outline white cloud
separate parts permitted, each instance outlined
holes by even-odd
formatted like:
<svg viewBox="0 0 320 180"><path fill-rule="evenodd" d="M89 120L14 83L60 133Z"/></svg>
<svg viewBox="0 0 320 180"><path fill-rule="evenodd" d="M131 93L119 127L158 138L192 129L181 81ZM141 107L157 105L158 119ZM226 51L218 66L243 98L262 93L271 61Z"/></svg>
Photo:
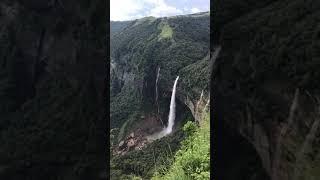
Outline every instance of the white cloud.
<svg viewBox="0 0 320 180"><path fill-rule="evenodd" d="M183 9L184 12L189 12L189 8L185 7Z"/></svg>
<svg viewBox="0 0 320 180"><path fill-rule="evenodd" d="M140 16L142 15L138 13L143 9L144 5L143 1L137 0L110 0L110 19L114 21L118 21L129 20L142 17Z"/></svg>
<svg viewBox="0 0 320 180"><path fill-rule="evenodd" d="M160 17L167 16L171 16L181 14L184 12L182 10L175 8L177 7L170 6L167 4L166 4L164 0L148 0L146 1L153 2L153 7L150 11L150 16Z"/></svg>
<svg viewBox="0 0 320 180"><path fill-rule="evenodd" d="M110 16L111 20L116 21L130 20L140 18L144 16L152 16L157 17L170 16L183 14L183 10L177 8L169 5L163 0L110 0Z"/></svg>
<svg viewBox="0 0 320 180"><path fill-rule="evenodd" d="M201 12L198 8L192 8L191 11L192 13L196 13Z"/></svg>

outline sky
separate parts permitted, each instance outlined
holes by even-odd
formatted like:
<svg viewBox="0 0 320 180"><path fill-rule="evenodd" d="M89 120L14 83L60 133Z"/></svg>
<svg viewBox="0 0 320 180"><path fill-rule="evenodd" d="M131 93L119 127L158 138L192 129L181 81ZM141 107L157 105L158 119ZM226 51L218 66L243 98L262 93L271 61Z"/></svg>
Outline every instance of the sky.
<svg viewBox="0 0 320 180"><path fill-rule="evenodd" d="M160 17L169 16L181 15L186 14L190 14L199 12L210 11L210 0L110 0L110 19L113 21L119 21L132 20L148 16Z"/></svg>

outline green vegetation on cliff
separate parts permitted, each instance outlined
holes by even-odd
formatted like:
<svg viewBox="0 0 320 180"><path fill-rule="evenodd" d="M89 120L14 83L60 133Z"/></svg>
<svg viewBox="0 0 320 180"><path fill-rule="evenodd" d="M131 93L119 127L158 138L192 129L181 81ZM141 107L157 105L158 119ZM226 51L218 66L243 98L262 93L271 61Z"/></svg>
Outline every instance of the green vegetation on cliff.
<svg viewBox="0 0 320 180"><path fill-rule="evenodd" d="M163 169L158 168L158 170L154 175L153 180L206 180L210 179L210 116L208 112L201 122L199 127L193 122L189 121L184 125L183 129L187 135L187 139L183 140L181 148L177 152L173 159L174 159L174 163L167 169Z"/></svg>
<svg viewBox="0 0 320 180"><path fill-rule="evenodd" d="M210 72L209 49L209 14L205 14L197 17L187 16L181 16L169 18L151 18L149 17L125 23L126 27L119 30L111 36L111 78L110 87L111 85L110 98L111 102L110 107L111 128L121 128L129 120L133 123L137 123L140 119L135 120L129 117L133 114L137 114L142 115L156 112L155 91L155 84L157 73L157 69L160 68L158 87L158 98L160 107L160 116L165 119L167 118L168 104L174 79L179 75L180 79L178 86L178 96L184 98L188 96L191 100L196 101L199 97L202 90L209 91L209 76ZM111 22L111 28L114 24L117 28L120 22ZM122 132L128 132L131 130L127 129ZM178 100L184 101L182 98Z"/></svg>
<svg viewBox="0 0 320 180"><path fill-rule="evenodd" d="M115 152L111 159L111 180L136 178L151 179L155 172L169 169L174 161L174 157L186 135L189 134L189 145L182 145L188 148L191 144L191 132L186 132L181 129L186 120L193 120L194 107L200 97L201 92L204 91L203 102L208 100L210 67L209 48L209 13L199 13L199 16L181 16L166 18L156 18L148 17L132 21L124 27L116 21L116 31L111 38L111 54L110 111L113 147ZM166 126L169 111L173 82L179 75L176 98L176 116L174 130L172 134L147 144L140 150L135 148L140 140L133 140L135 144L129 148L127 139L131 133L135 133L135 138L151 135ZM194 165L200 162L204 163L200 172L208 172L208 168L203 161L194 157ZM196 176L196 169L192 169L186 172L188 176ZM194 140L202 139L195 136ZM160 68L157 82L157 73ZM158 95L156 102L156 91ZM183 153L183 148L179 151Z"/></svg>
<svg viewBox="0 0 320 180"><path fill-rule="evenodd" d="M112 180L121 180L125 177L132 176L137 176L141 177L145 179L150 179L154 173L157 167L168 168L172 161L171 159L176 151L180 148L180 143L185 137L185 133L180 130L170 135L155 141L145 147L141 150L128 152L127 154L120 156L116 155L112 158L110 163L111 171L111 176L110 176Z"/></svg>
<svg viewBox="0 0 320 180"><path fill-rule="evenodd" d="M159 39L172 38L172 36L173 32L171 27L167 24L164 24L166 25L162 25L164 26L162 27Z"/></svg>

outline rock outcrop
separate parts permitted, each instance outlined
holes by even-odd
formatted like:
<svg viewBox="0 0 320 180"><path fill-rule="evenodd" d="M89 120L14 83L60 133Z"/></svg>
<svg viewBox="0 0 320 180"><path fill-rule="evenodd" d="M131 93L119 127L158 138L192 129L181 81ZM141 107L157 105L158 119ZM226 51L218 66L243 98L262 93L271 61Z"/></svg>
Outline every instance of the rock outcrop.
<svg viewBox="0 0 320 180"><path fill-rule="evenodd" d="M130 135L125 138L119 143L117 148L114 148L113 153L115 155L124 155L128 152L132 150L142 150L143 147L148 143L146 138L142 133L141 135L141 130L136 131L139 133L136 137L134 132L130 133Z"/></svg>

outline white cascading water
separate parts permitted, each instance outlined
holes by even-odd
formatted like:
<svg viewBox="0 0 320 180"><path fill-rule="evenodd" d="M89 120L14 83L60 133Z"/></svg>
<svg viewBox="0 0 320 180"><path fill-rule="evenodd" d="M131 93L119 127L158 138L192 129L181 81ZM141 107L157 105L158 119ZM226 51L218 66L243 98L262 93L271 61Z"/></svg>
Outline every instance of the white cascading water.
<svg viewBox="0 0 320 180"><path fill-rule="evenodd" d="M175 98L177 82L179 78L179 76L177 76L177 77L174 84L171 98L170 107L169 115L168 120L168 125L166 129L165 130L166 133L164 134L170 134L172 132L173 124L174 126L175 114L175 105L176 107Z"/></svg>
<svg viewBox="0 0 320 180"><path fill-rule="evenodd" d="M156 88L155 86L156 94L155 101L156 103L158 115L160 115L160 110L158 100L158 82L160 75L160 67L158 67L158 69L156 79L156 86L155 84ZM164 124L160 116L159 118L160 120L163 126L164 126Z"/></svg>
<svg viewBox="0 0 320 180"><path fill-rule="evenodd" d="M153 141L151 140L159 139L171 133L174 125L175 115L175 110L176 104L175 102L176 88L179 77L178 75L175 81L172 92L171 100L170 105L170 109L168 119L168 126L161 131L152 135L148 137L147 138L147 139Z"/></svg>
<svg viewBox="0 0 320 180"><path fill-rule="evenodd" d="M159 67L157 72L156 83L156 102L158 102L158 81L160 73L160 67Z"/></svg>

